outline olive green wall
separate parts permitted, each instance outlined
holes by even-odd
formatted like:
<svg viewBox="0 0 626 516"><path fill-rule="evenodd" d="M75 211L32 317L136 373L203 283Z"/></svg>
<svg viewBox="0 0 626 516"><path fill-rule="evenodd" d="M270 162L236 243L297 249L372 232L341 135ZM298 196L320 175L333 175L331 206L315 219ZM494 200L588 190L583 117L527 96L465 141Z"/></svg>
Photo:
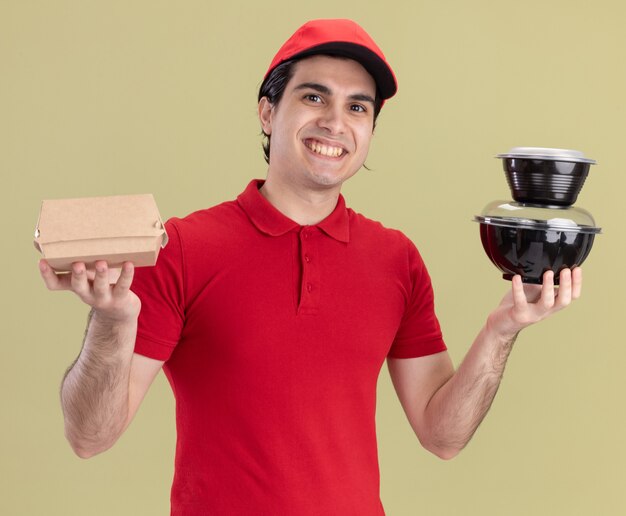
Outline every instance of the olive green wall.
<svg viewBox="0 0 626 516"><path fill-rule="evenodd" d="M497 155L513 146L548 146L578 149L597 159L577 204L590 210L604 230L585 265L584 296L572 307L520 336L493 408L465 452L446 463L423 452L405 420L385 371L381 374L378 419L383 502L389 515L569 516L626 514L623 486L626 459L623 368L626 352L616 326L624 311L624 167L626 7L618 0L498 1L410 0L384 3L342 0L240 2L138 0L125 2L0 0L0 169L2 176L2 339L0 369L2 416L0 447L0 513L10 515L168 515L175 440L172 397L163 375L159 376L132 426L111 451L87 461L74 457L64 438L57 391L63 372L78 353L88 309L68 293L49 293L40 281L32 236L41 198L153 192L164 217L179 215L235 197L252 177L264 177L255 99L262 74L281 43L307 18L352 16L374 36L395 68L401 89L381 113L368 164L343 190L352 207L407 233L419 246L432 274L440 320L453 358L459 363L486 317L509 287L484 255L473 218L489 200L510 197Z"/></svg>

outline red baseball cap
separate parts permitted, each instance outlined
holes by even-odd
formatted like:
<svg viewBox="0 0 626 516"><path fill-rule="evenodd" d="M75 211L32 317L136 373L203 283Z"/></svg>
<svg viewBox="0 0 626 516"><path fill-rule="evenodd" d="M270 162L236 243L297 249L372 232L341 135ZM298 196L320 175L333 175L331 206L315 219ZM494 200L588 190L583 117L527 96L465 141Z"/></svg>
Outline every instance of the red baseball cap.
<svg viewBox="0 0 626 516"><path fill-rule="evenodd" d="M316 19L308 22L301 26L282 46L274 57L264 78L265 80L273 69L283 62L295 58L300 58L320 54L334 55L353 59L360 63L370 74L374 79L383 101L391 97L397 92L397 82L394 74L383 53L366 31L351 19Z"/></svg>

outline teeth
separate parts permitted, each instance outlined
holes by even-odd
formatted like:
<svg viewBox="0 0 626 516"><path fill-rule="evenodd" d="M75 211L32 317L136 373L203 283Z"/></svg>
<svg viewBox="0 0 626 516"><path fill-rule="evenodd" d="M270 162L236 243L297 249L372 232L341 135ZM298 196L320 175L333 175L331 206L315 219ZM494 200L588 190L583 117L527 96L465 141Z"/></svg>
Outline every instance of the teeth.
<svg viewBox="0 0 626 516"><path fill-rule="evenodd" d="M310 142L308 146L311 150L315 152L324 156L331 157L340 157L343 153L343 149L340 147L336 147L324 145L318 142Z"/></svg>

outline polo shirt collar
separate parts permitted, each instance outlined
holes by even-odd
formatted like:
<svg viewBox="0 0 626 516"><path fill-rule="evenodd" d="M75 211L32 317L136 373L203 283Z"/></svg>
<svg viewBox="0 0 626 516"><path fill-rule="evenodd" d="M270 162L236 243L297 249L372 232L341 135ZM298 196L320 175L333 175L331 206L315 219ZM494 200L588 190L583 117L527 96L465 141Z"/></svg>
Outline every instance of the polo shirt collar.
<svg viewBox="0 0 626 516"><path fill-rule="evenodd" d="M298 223L287 217L278 210L260 193L259 188L264 184L264 180L255 179L250 182L247 187L237 198L238 203L258 230L271 236L280 236L290 231L301 227ZM343 242L349 242L349 217L344 198L340 194L336 207L330 215L316 225L325 233L336 240Z"/></svg>

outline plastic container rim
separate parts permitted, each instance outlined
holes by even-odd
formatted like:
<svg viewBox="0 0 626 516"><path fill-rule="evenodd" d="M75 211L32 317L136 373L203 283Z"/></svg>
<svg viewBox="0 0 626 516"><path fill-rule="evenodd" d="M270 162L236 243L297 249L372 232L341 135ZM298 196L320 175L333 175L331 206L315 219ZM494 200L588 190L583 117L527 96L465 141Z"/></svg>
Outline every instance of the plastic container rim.
<svg viewBox="0 0 626 516"><path fill-rule="evenodd" d="M545 230L579 233L600 234L602 228L591 226L562 224L546 221L539 221L528 219L521 219L483 216L475 216L473 220L482 224L503 227L508 227L516 229L522 229Z"/></svg>

